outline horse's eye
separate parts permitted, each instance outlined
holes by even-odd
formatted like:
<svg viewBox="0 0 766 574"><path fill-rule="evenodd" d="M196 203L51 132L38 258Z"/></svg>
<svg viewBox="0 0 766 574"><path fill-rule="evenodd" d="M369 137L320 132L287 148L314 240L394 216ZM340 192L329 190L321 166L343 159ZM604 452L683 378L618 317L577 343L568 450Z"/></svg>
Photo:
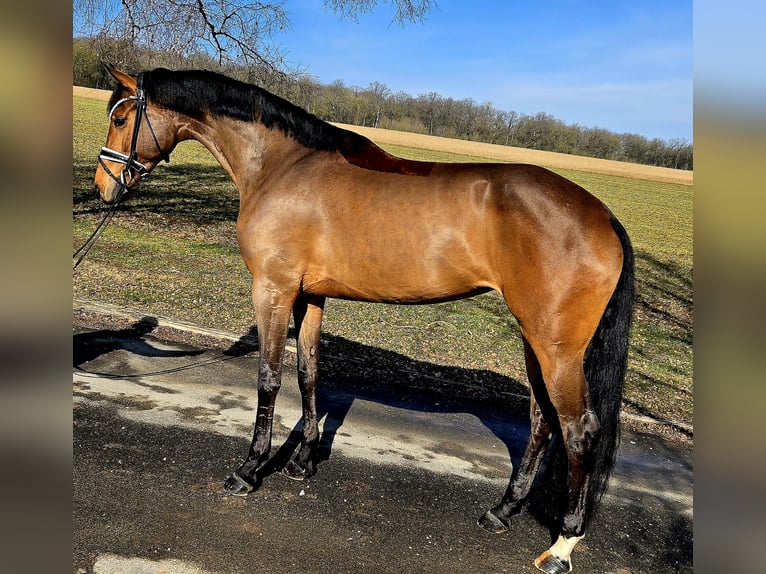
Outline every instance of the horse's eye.
<svg viewBox="0 0 766 574"><path fill-rule="evenodd" d="M114 124L116 127L120 127L124 126L126 122L126 118L124 117L115 117L114 120Z"/></svg>

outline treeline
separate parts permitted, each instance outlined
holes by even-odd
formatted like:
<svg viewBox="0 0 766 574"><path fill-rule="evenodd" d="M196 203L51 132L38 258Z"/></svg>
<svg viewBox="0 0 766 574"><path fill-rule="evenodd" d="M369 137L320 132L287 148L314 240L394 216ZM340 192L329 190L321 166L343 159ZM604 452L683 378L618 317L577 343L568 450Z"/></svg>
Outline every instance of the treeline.
<svg viewBox="0 0 766 574"><path fill-rule="evenodd" d="M497 109L490 103L479 103L470 98L457 100L432 92L415 96L402 92L394 92L382 83L373 82L366 87L348 86L339 80L325 86L306 74L289 75L268 66L249 66L221 65L206 54L189 57L175 57L146 50L141 51L115 42L97 42L87 39L76 39L73 43L73 80L75 85L107 89L112 88L112 81L101 65L101 61L107 61L131 71L162 66L173 68L201 68L215 70L247 82L254 83L289 100L325 120L363 126L375 127L533 149L638 163L687 170L693 170L693 145L682 139L665 140L627 133L618 134L605 129L568 124L544 112L531 115Z"/></svg>

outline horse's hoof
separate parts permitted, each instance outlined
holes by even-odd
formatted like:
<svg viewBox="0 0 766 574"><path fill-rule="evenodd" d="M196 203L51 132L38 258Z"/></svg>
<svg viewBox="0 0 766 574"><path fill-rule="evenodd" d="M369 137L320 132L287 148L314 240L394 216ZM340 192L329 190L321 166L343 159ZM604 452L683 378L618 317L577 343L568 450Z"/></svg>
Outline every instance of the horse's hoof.
<svg viewBox="0 0 766 574"><path fill-rule="evenodd" d="M490 510L485 513L477 522L480 527L492 533L499 534L509 531L509 525L503 521Z"/></svg>
<svg viewBox="0 0 766 574"><path fill-rule="evenodd" d="M561 560L548 551L546 551L535 560L534 564L538 569L547 574L562 574L571 572L572 568L571 563L567 560Z"/></svg>
<svg viewBox="0 0 766 574"><path fill-rule="evenodd" d="M234 472L224 480L224 489L227 494L237 496L245 497L251 492L255 490L254 486L248 482L236 472Z"/></svg>
<svg viewBox="0 0 766 574"><path fill-rule="evenodd" d="M312 476L313 474L313 465L309 464L304 467L294 459L292 458L282 470L282 474L288 478L298 481L301 481Z"/></svg>

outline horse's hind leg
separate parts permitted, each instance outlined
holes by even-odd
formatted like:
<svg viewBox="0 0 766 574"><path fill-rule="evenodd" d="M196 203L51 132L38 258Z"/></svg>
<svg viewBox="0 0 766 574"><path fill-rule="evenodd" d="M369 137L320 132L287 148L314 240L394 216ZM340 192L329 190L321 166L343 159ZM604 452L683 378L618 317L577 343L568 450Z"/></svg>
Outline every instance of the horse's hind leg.
<svg viewBox="0 0 766 574"><path fill-rule="evenodd" d="M244 496L258 486L257 470L267 460L271 450L272 430L275 402L281 385L282 362L289 323L289 318L294 298L279 288L259 285L254 282L253 294L259 343L258 404L253 438L246 458L242 465L225 480L224 487L229 494Z"/></svg>
<svg viewBox="0 0 766 574"><path fill-rule="evenodd" d="M294 305L293 312L297 334L298 382L302 397L303 417L303 435L300 449L285 467L283 471L286 476L298 480L306 478L315 473L315 459L319 440L316 399L316 388L318 377L319 350L324 298L309 298L301 295Z"/></svg>
<svg viewBox="0 0 766 574"><path fill-rule="evenodd" d="M543 363L543 375L551 402L557 413L567 460L566 504L559 537L553 545L535 560L535 567L549 574L561 574L571 571L571 552L584 535L586 526L586 501L588 496L589 480L592 470L592 448L599 431L599 422L590 405L583 367L583 352L567 352L563 347L549 353Z"/></svg>
<svg viewBox="0 0 766 574"><path fill-rule="evenodd" d="M505 494L500 504L485 513L479 520L479 525L486 530L496 533L501 533L508 530L510 518L521 510L533 483L552 437L549 425L543 416L539 405L535 399L536 394L544 398L546 394L539 363L528 342L524 338L524 348L527 373L532 389L530 400L530 408L531 430L527 446L514 475L511 479Z"/></svg>

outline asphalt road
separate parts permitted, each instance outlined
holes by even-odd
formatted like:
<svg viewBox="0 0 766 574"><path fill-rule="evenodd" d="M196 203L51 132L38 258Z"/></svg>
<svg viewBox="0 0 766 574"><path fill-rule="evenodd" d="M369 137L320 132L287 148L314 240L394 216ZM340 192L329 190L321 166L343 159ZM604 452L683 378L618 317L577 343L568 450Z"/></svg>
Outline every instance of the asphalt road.
<svg viewBox="0 0 766 574"><path fill-rule="evenodd" d="M74 433L73 506L73 573L118 574L281 573L536 572L531 561L550 544L550 534L533 509L516 517L511 532L494 536L476 526L476 519L502 497L510 470L510 457L518 461L529 427L523 416L505 414L502 404L462 405L449 398L329 380L321 382L319 413L324 414L322 444L324 457L314 478L297 483L276 472L265 478L259 490L245 498L227 496L222 489L223 478L240 463L251 438L256 400L254 386L255 356L200 349L151 337L150 329L97 330L81 324L74 332L73 407ZM692 572L693 470L691 448L654 434L625 432L613 482L594 524L573 555L575 573L645 573ZM274 471L294 446L301 410L294 369L286 367L276 408Z"/></svg>

